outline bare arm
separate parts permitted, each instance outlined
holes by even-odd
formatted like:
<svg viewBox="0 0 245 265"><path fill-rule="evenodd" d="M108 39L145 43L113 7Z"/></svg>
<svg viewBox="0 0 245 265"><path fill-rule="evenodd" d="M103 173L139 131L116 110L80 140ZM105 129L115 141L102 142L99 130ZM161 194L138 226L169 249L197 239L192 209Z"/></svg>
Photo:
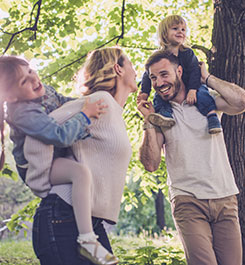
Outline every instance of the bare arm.
<svg viewBox="0 0 245 265"><path fill-rule="evenodd" d="M204 64L205 63L201 63L201 81L205 84L207 79L207 85L219 93L215 100L218 112L219 111L221 111L228 114L233 115L245 112L245 89L244 89L237 85L220 79L208 73Z"/></svg>
<svg viewBox="0 0 245 265"><path fill-rule="evenodd" d="M144 166L146 170L152 172L158 169L159 165L161 161L161 152L163 141L163 135L155 130L154 128L150 128L145 130L143 138L143 142L140 148L139 153L140 160L141 162Z"/></svg>
<svg viewBox="0 0 245 265"><path fill-rule="evenodd" d="M152 172L158 169L161 159L161 152L162 146L164 142L164 137L162 133L156 131L154 127L147 121L147 118L150 113L154 112L154 108L153 108L151 103L144 100L142 100L142 101L138 103L138 108L140 112L141 112L145 119L145 130L143 138L143 142L140 148L139 153L140 160L144 166L146 170Z"/></svg>

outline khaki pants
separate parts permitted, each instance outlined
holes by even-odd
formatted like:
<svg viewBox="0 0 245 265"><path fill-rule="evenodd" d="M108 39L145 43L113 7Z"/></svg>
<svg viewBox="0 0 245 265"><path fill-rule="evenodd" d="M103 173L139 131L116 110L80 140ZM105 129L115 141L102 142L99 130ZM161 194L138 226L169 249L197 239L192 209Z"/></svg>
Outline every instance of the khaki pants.
<svg viewBox="0 0 245 265"><path fill-rule="evenodd" d="M242 265L242 248L240 226L239 224L238 213L237 199L235 195L219 199L200 200L190 196L180 195L174 198L171 203L175 224L183 245L188 265Z"/></svg>

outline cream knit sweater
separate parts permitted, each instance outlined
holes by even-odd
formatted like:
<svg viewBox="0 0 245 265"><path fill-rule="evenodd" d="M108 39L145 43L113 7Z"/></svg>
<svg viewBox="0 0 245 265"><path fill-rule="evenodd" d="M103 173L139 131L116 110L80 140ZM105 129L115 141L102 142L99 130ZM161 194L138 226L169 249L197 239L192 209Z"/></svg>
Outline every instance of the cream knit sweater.
<svg viewBox="0 0 245 265"><path fill-rule="evenodd" d="M88 96L92 102L102 98L108 106L106 113L101 115L100 119L93 119L90 128L91 138L87 138L76 142L72 147L72 149L77 160L87 165L91 169L93 179L92 188L92 216L99 217L116 222L119 214L121 199L124 187L126 174L131 154L131 149L124 122L122 115L123 109L108 92L102 91L98 91ZM49 182L49 173L52 162L53 146L46 145L30 137L26 137L24 149L25 155L29 165L26 178L26 181L28 185L36 195L43 198L49 193L51 186ZM60 108L50 114L59 122L62 122L81 110L84 98L66 103ZM68 203L72 205L71 196L71 184L65 184L52 187L51 192L57 194Z"/></svg>

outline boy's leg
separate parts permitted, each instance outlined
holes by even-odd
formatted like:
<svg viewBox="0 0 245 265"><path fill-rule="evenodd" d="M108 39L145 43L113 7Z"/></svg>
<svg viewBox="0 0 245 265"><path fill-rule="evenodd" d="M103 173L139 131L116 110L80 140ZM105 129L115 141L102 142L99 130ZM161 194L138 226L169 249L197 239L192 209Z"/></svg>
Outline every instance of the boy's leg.
<svg viewBox="0 0 245 265"><path fill-rule="evenodd" d="M212 134L218 133L222 131L222 128L218 117L216 113L216 109L217 109L215 102L215 101L211 95L210 95L208 90L206 86L203 85L198 89L197 94L197 103L195 104L198 109L200 112L202 114L207 117L208 121L208 125L209 133Z"/></svg>
<svg viewBox="0 0 245 265"><path fill-rule="evenodd" d="M213 247L213 240L212 231L208 220L209 216L209 209L207 203L203 203L191 196L177 196L171 201L173 215L175 222L175 224L183 245L187 262L188 265L195 265L199 264L206 265L218 265Z"/></svg>
<svg viewBox="0 0 245 265"><path fill-rule="evenodd" d="M156 113L153 113L148 116L148 118L149 122L156 126L162 127L166 127L168 128L172 127L175 123L175 121L172 115L172 113L173 113L171 104L167 101L164 101L157 93L154 95L153 104L154 108Z"/></svg>

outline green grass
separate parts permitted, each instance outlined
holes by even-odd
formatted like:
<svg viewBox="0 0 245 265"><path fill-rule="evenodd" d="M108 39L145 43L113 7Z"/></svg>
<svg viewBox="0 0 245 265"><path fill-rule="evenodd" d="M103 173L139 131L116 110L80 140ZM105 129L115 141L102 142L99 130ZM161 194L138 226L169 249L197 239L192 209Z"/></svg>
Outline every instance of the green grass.
<svg viewBox="0 0 245 265"><path fill-rule="evenodd" d="M18 241L8 240L0 243L0 264L3 265L32 265L38 265L39 263L37 258L36 258L32 248L32 242L30 241Z"/></svg>
<svg viewBox="0 0 245 265"><path fill-rule="evenodd" d="M138 236L130 235L132 236L116 236L111 233L110 238L115 255L119 257L120 265L158 265L171 265L169 264L178 265L184 265L185 263L183 251L179 241L173 233L171 233L161 237L162 238L153 238L146 235ZM32 245L31 241L25 240L5 240L0 243L0 265L38 265L39 263L33 251Z"/></svg>

